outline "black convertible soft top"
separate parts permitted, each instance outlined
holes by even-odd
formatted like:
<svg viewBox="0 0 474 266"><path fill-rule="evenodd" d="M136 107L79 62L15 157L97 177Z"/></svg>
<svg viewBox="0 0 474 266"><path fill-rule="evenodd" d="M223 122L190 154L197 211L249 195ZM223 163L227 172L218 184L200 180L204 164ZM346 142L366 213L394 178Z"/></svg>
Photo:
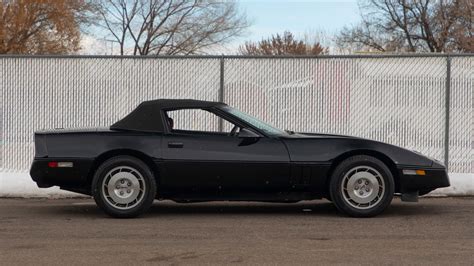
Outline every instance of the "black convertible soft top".
<svg viewBox="0 0 474 266"><path fill-rule="evenodd" d="M209 108L227 105L220 102L204 101L188 99L158 99L143 102L135 108L132 112L122 119L110 126L110 129L115 130L131 130L136 131L159 132L164 132L165 128L164 121L162 118L162 111L182 109L193 108Z"/></svg>

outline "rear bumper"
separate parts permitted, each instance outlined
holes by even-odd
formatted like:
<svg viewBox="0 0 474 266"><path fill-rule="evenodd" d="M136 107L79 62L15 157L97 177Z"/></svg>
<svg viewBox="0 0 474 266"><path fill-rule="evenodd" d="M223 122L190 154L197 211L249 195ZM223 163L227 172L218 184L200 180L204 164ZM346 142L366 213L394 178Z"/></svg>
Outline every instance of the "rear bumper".
<svg viewBox="0 0 474 266"><path fill-rule="evenodd" d="M88 159L54 158L35 158L30 169L30 175L39 187L43 188L55 186L59 186L66 189L72 189L83 190L88 184L88 175L94 161ZM72 167L58 167L52 168L47 165L51 162L72 162Z"/></svg>
<svg viewBox="0 0 474 266"><path fill-rule="evenodd" d="M448 175L446 170L444 167L434 168L407 167L406 167L402 167L398 169L398 173L400 178L400 193L414 192L418 191L420 195L425 194L435 189L445 187L449 187L450 183ZM403 173L403 170L407 170L410 169L417 169L424 170L426 174L424 175L408 175Z"/></svg>

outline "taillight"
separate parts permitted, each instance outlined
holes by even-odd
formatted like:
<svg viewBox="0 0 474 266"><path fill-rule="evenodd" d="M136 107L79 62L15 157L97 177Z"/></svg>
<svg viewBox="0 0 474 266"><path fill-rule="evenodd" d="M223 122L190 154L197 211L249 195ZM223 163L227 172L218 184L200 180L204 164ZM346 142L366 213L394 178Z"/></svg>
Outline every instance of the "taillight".
<svg viewBox="0 0 474 266"><path fill-rule="evenodd" d="M52 161L54 162L48 162L48 167L53 168L66 168L73 167L73 163L71 162L58 162Z"/></svg>

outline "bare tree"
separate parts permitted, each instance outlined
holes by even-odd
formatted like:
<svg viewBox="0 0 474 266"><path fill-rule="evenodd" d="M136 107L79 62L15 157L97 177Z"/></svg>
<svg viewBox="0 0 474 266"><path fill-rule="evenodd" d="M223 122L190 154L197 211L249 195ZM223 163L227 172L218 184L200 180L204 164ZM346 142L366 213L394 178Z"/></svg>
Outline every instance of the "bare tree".
<svg viewBox="0 0 474 266"><path fill-rule="evenodd" d="M62 54L75 52L80 48L79 43L81 31L81 25L89 24L93 18L94 4L86 0L0 0L0 53L21 54Z"/></svg>
<svg viewBox="0 0 474 266"><path fill-rule="evenodd" d="M474 52L473 14L474 0L366 0L359 3L363 21L355 27L343 29L335 41L339 47L351 50L374 50L384 52L392 52L396 51L407 52Z"/></svg>
<svg viewBox="0 0 474 266"><path fill-rule="evenodd" d="M310 44L314 44L319 43L320 46L325 47L327 48L325 52L323 53L330 53L329 48L330 50L330 47L334 46L334 38L333 33L321 28L312 28L314 29L309 29L304 32L302 40L306 43Z"/></svg>
<svg viewBox="0 0 474 266"><path fill-rule="evenodd" d="M239 47L240 54L247 55L316 55L326 53L328 50L322 47L319 42L309 42L301 40L297 40L291 32L285 31L282 35L278 34L274 35L267 39L264 39L258 42L247 42ZM309 40L309 36L305 36L305 40Z"/></svg>
<svg viewBox="0 0 474 266"><path fill-rule="evenodd" d="M245 16L239 12L235 2L231 1L197 0L101 0L101 25L119 45L121 55L126 54L140 55L159 54L173 55L178 54L196 54L215 45L224 43L241 34L249 25Z"/></svg>

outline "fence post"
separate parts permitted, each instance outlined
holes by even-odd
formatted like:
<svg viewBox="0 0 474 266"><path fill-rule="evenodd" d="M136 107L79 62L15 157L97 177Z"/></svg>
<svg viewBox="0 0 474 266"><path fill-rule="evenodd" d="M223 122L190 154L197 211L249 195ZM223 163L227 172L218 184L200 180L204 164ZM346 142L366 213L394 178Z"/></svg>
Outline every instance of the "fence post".
<svg viewBox="0 0 474 266"><path fill-rule="evenodd" d="M218 101L220 102L224 102L224 57L223 55L220 59L220 85L218 95ZM223 130L223 120L221 117L219 120L219 131L222 132Z"/></svg>
<svg viewBox="0 0 474 266"><path fill-rule="evenodd" d="M450 97L451 69L451 57L448 55L446 58L446 81L445 102L445 141L444 145L445 145L444 161L446 168L446 170L448 170L449 158L449 140L450 118Z"/></svg>

